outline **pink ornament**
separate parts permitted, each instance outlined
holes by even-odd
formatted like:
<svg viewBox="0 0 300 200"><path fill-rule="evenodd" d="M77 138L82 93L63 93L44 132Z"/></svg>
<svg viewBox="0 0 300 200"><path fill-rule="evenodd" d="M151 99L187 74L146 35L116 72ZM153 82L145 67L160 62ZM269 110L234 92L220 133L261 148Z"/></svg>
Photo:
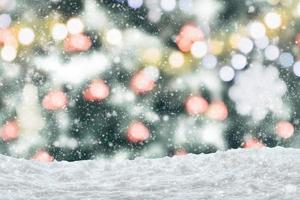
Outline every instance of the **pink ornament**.
<svg viewBox="0 0 300 200"><path fill-rule="evenodd" d="M203 113L207 110L208 106L208 103L203 97L199 96L190 96L186 99L185 104L185 108L188 114L193 115L197 115Z"/></svg>
<svg viewBox="0 0 300 200"><path fill-rule="evenodd" d="M243 147L246 148L261 148L266 146L260 141L255 138L250 137L248 138L247 138L243 144Z"/></svg>
<svg viewBox="0 0 300 200"><path fill-rule="evenodd" d="M92 81L92 83L88 85L88 87L84 90L83 94L85 99L89 101L99 101L104 99L108 97L109 95L109 87L103 80L99 79L97 80Z"/></svg>
<svg viewBox="0 0 300 200"><path fill-rule="evenodd" d="M19 128L17 122L14 120L10 121L7 121L0 130L0 137L1 137L3 141L9 141L15 139L17 139L19 135Z"/></svg>
<svg viewBox="0 0 300 200"><path fill-rule="evenodd" d="M131 89L137 94L143 94L149 92L153 90L155 86L155 81L147 74L142 70L142 71L137 72L132 78L130 84Z"/></svg>
<svg viewBox="0 0 300 200"><path fill-rule="evenodd" d="M52 90L54 91L50 91L43 99L42 104L45 109L50 110L58 110L66 108L68 101L66 94L64 92L57 90Z"/></svg>
<svg viewBox="0 0 300 200"><path fill-rule="evenodd" d="M146 140L150 137L150 133L148 128L141 122L135 122L131 123L127 131L127 137L128 141L135 143L142 142Z"/></svg>
<svg viewBox="0 0 300 200"><path fill-rule="evenodd" d="M281 121L277 122L275 129L276 134L280 137L285 139L289 138L293 135L294 131L294 127L290 122L286 121Z"/></svg>
<svg viewBox="0 0 300 200"><path fill-rule="evenodd" d="M204 39L204 35L202 31L194 25L192 24L189 24L185 25L181 28L179 33L176 38L176 43L178 47L182 52L186 52L190 51L193 43L197 41L200 41Z"/></svg>
<svg viewBox="0 0 300 200"><path fill-rule="evenodd" d="M43 150L39 150L34 154L36 155L33 155L31 159L34 160L40 161L43 162L53 162L54 158L53 156L52 156L47 152Z"/></svg>
<svg viewBox="0 0 300 200"><path fill-rule="evenodd" d="M228 115L228 110L226 106L223 101L213 101L208 107L206 114L210 119L223 121L223 120L227 119Z"/></svg>
<svg viewBox="0 0 300 200"><path fill-rule="evenodd" d="M89 50L92 44L90 37L87 36L82 34L73 34L75 35L70 35L65 39L64 44L64 49L68 52L80 52Z"/></svg>

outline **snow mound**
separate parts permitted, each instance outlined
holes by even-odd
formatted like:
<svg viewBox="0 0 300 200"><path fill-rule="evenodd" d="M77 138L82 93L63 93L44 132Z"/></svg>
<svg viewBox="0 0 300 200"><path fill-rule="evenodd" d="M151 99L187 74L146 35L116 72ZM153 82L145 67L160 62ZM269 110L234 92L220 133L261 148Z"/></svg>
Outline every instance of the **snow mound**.
<svg viewBox="0 0 300 200"><path fill-rule="evenodd" d="M270 148L245 150L241 149L204 155L197 155L177 156L172 158L148 159L139 158L132 161L105 161L101 160L70 162L54 162L49 164L0 156L0 200L17 199L25 199L70 200L77 199L94 200L99 199L103 200L110 199L175 199L193 199L252 199L298 199L300 195L300 150L280 148Z"/></svg>

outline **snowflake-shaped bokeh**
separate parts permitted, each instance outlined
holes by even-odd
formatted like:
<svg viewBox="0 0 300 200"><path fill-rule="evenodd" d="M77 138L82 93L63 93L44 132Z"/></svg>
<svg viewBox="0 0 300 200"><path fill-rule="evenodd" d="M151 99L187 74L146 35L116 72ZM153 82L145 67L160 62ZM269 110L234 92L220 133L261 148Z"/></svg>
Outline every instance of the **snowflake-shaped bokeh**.
<svg viewBox="0 0 300 200"><path fill-rule="evenodd" d="M255 121L259 121L265 118L265 117L269 112L273 112L275 114L283 116L286 115L286 109L284 106L282 99L283 95L287 92L287 87L284 81L279 78L279 74L278 69L273 66L266 67L259 63L252 63L248 69L240 73L236 79L234 85L230 88L229 93L230 98L236 103L236 108L239 114L251 116Z"/></svg>

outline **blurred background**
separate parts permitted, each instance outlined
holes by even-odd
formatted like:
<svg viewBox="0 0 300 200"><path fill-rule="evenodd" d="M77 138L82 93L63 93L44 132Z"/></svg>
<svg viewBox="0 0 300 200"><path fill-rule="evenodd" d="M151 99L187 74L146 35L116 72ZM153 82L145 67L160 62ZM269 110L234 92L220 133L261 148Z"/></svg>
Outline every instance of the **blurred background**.
<svg viewBox="0 0 300 200"><path fill-rule="evenodd" d="M298 128L300 112L299 84L300 68L299 56L300 40L300 4L297 0L97 0L0 0L0 154L49 162L54 160L115 159L132 159L139 156L152 158L193 153L207 153L234 148L257 148L268 146L300 147L300 137Z"/></svg>

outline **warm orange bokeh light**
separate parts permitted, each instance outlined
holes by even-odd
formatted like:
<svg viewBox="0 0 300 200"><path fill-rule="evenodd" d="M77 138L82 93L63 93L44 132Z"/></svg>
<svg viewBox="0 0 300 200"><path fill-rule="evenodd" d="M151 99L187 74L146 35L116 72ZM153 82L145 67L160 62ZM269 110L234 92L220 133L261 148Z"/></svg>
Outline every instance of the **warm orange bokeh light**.
<svg viewBox="0 0 300 200"><path fill-rule="evenodd" d="M223 101L213 101L208 107L206 114L210 119L218 120L222 121L226 119L228 116L228 111L227 107L224 103Z"/></svg>
<svg viewBox="0 0 300 200"><path fill-rule="evenodd" d="M85 99L89 101L99 101L104 99L108 97L109 95L109 87L103 80L100 79L92 81L84 91L83 94Z"/></svg>
<svg viewBox="0 0 300 200"><path fill-rule="evenodd" d="M135 143L140 142L142 142L148 139L150 135L150 132L148 128L141 122L134 122L132 123L131 123L127 131L127 137L128 141Z"/></svg>
<svg viewBox="0 0 300 200"><path fill-rule="evenodd" d="M73 35L70 35L65 39L64 44L64 49L69 52L80 52L89 50L92 44L90 37L87 36L82 34L77 34Z"/></svg>
<svg viewBox="0 0 300 200"><path fill-rule="evenodd" d="M43 162L53 162L54 158L53 156L52 156L47 152L43 150L39 150L34 154L36 155L33 155L31 159L34 160L40 161Z"/></svg>
<svg viewBox="0 0 300 200"><path fill-rule="evenodd" d="M195 115L203 113L207 110L208 106L208 103L203 97L199 96L190 96L186 99L185 104L185 108L188 114L189 113L191 115Z"/></svg>
<svg viewBox="0 0 300 200"><path fill-rule="evenodd" d="M182 52L186 52L190 51L193 43L204 39L204 35L202 31L194 25L192 24L189 24L185 25L181 28L179 33L176 38L176 43L178 47Z"/></svg>
<svg viewBox="0 0 300 200"><path fill-rule="evenodd" d="M8 141L18 138L19 134L19 128L17 122L14 120L10 121L7 121L0 130L0 137L1 137L3 141Z"/></svg>
<svg viewBox="0 0 300 200"><path fill-rule="evenodd" d="M290 122L286 121L280 121L278 122L277 123L275 129L276 134L280 137L286 139L292 136L294 132L294 127Z"/></svg>
<svg viewBox="0 0 300 200"><path fill-rule="evenodd" d="M137 72L132 78L130 84L131 89L137 94L141 94L149 92L155 87L155 81L148 75L142 70L142 71Z"/></svg>
<svg viewBox="0 0 300 200"><path fill-rule="evenodd" d="M50 110L58 110L63 109L67 107L68 99L65 93L61 91L57 90L53 90L55 91L50 91L43 99L42 104L45 109Z"/></svg>

